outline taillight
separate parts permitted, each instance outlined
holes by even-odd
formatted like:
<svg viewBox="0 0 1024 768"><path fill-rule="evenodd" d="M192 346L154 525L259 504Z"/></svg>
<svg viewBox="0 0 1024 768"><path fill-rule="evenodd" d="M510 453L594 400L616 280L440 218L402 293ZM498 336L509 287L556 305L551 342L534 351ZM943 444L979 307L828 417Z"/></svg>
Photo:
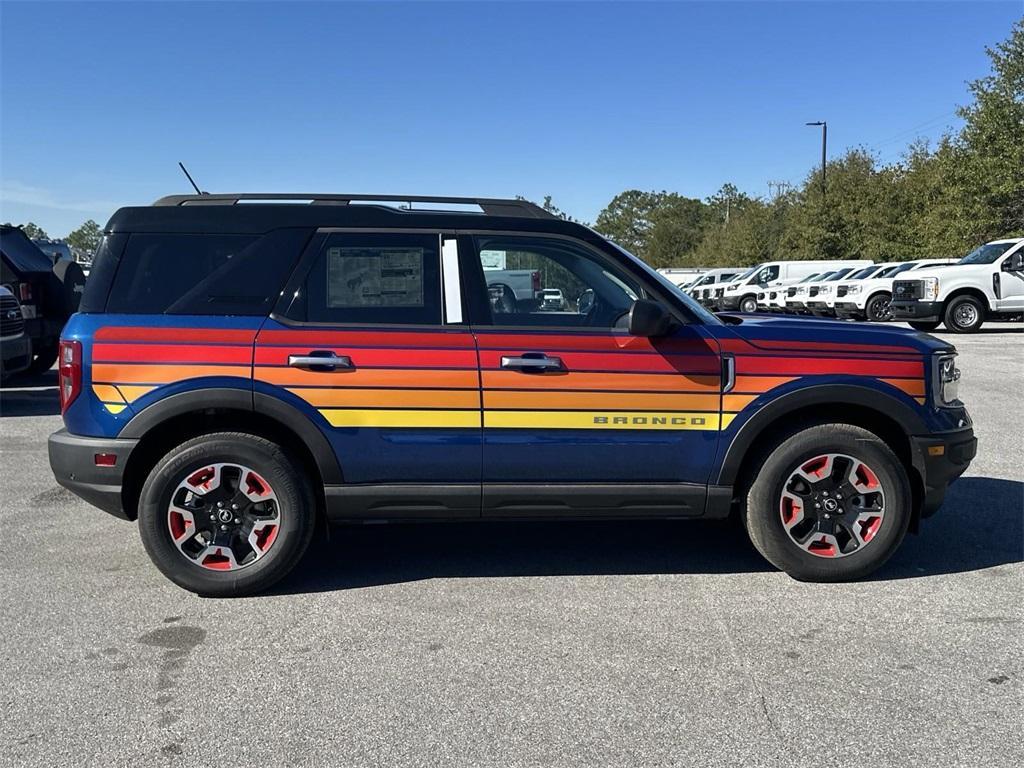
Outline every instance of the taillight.
<svg viewBox="0 0 1024 768"><path fill-rule="evenodd" d="M531 274L532 285L532 289L535 293L541 289L541 277L539 271L533 271Z"/></svg>
<svg viewBox="0 0 1024 768"><path fill-rule="evenodd" d="M59 345L58 368L61 413L63 414L81 391L82 372L82 351L81 342L74 340L61 340Z"/></svg>
<svg viewBox="0 0 1024 768"><path fill-rule="evenodd" d="M24 282L19 284L19 298L22 303L31 302L33 297L32 294L32 287L30 283Z"/></svg>

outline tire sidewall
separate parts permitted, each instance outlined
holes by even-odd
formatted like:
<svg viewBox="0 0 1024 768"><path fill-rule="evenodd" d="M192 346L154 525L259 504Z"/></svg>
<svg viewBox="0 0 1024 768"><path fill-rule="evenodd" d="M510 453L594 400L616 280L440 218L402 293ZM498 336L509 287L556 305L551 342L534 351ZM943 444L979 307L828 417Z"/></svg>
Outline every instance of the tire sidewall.
<svg viewBox="0 0 1024 768"><path fill-rule="evenodd" d="M242 435L227 437L212 435L187 441L169 452L153 469L143 486L138 502L138 518L140 533L145 549L159 570L173 582L184 588L202 595L215 596L240 595L266 589L286 574L301 557L309 543L314 526L314 510L311 493L303 475L275 444L260 438ZM235 463L245 465L260 474L271 486L279 503L280 529L272 546L258 561L234 571L213 571L190 561L178 549L170 536L167 517L171 497L181 481L194 471L215 463Z"/></svg>
<svg viewBox="0 0 1024 768"><path fill-rule="evenodd" d="M742 299L740 303L740 310L744 313L752 313L757 311L757 307L756 298L748 296ZM752 306L752 308L747 308L748 306Z"/></svg>
<svg viewBox="0 0 1024 768"><path fill-rule="evenodd" d="M746 519L751 538L758 549L772 564L800 580L823 581L842 581L861 577L880 567L892 554L903 540L910 522L911 491L906 472L896 455L877 437L862 429L846 425L828 425L808 428L784 440L770 453L748 493ZM808 460L825 453L843 453L865 462L878 477L885 495L885 515L877 534L858 551L842 557L825 558L804 551L790 537L783 525L780 512L781 493L792 472Z"/></svg>
<svg viewBox="0 0 1024 768"><path fill-rule="evenodd" d="M889 309L880 317L873 309L877 303L892 300L887 294L876 294L867 302L866 309L867 319L872 322L886 322L889 318Z"/></svg>

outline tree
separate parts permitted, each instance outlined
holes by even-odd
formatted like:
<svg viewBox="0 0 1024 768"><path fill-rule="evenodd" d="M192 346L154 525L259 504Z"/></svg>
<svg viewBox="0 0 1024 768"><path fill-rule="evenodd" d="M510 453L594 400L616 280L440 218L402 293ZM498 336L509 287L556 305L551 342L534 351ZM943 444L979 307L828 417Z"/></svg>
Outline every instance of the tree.
<svg viewBox="0 0 1024 768"><path fill-rule="evenodd" d="M616 196L598 216L595 225L596 229L653 266L676 265L682 263L685 254L693 251L702 238L706 219L705 206L701 201L674 193L633 190L628 190Z"/></svg>
<svg viewBox="0 0 1024 768"><path fill-rule="evenodd" d="M49 239L47 233L39 226L32 222L29 222L21 226L24 233L31 239Z"/></svg>
<svg viewBox="0 0 1024 768"><path fill-rule="evenodd" d="M93 220L89 219L67 236L66 241L71 247L91 255L94 254L102 237L102 228Z"/></svg>

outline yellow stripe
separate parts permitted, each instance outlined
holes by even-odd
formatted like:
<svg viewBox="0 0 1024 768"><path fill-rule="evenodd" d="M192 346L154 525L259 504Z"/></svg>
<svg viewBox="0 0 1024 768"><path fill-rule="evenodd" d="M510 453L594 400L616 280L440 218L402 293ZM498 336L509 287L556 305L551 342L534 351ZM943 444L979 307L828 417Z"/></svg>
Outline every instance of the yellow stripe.
<svg viewBox="0 0 1024 768"><path fill-rule="evenodd" d="M415 410L349 409L320 409L320 412L333 427L405 427L480 428L480 410Z"/></svg>
<svg viewBox="0 0 1024 768"><path fill-rule="evenodd" d="M124 404L104 403L104 407L112 414L117 414L123 411L127 406Z"/></svg>
<svg viewBox="0 0 1024 768"><path fill-rule="evenodd" d="M118 388L124 397L128 402L132 402L155 389L155 387L149 386L118 385Z"/></svg>
<svg viewBox="0 0 1024 768"><path fill-rule="evenodd" d="M484 426L488 428L582 429L643 429L666 430L719 430L721 420L728 424L733 415L727 414L724 420L716 413L680 412L602 412L560 411L505 411L485 410Z"/></svg>

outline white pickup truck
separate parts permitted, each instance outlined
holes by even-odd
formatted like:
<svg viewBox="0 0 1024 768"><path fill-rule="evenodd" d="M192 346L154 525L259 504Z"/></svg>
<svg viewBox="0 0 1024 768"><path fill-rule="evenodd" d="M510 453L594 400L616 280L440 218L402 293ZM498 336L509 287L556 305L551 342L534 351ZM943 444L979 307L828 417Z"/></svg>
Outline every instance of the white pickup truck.
<svg viewBox="0 0 1024 768"><path fill-rule="evenodd" d="M891 264L872 276L853 283L838 285L832 307L836 316L842 319L868 320L874 322L892 320L891 305L894 280L911 271L934 268L956 263L956 259L920 259L918 260Z"/></svg>
<svg viewBox="0 0 1024 768"><path fill-rule="evenodd" d="M936 270L923 269L894 281L891 309L895 319L905 321L918 330L932 331L942 322L951 332L966 333L978 331L986 319L1009 319L1024 312L1024 238L1010 238L990 242L976 249L955 264Z"/></svg>

